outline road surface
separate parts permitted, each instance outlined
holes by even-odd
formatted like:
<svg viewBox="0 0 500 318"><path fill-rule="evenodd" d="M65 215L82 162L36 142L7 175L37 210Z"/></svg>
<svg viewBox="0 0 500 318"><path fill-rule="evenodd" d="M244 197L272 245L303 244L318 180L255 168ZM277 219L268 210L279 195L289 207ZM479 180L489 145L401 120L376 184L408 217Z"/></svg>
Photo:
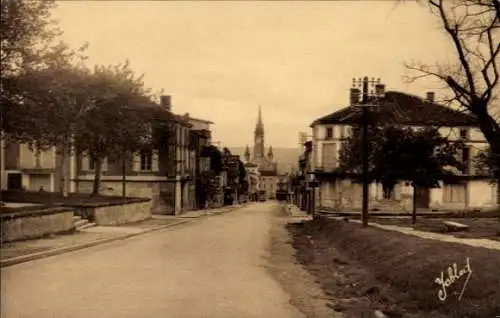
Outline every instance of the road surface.
<svg viewBox="0 0 500 318"><path fill-rule="evenodd" d="M82 317L118 318L137 317L152 318L200 318L204 317L223 318L294 318L305 317L290 302L290 297L266 269L269 255L269 230L271 226L273 203L261 203L223 215L200 219L191 224L183 225L129 239L13 266L2 269L2 290L1 313L3 318L76 318Z"/></svg>

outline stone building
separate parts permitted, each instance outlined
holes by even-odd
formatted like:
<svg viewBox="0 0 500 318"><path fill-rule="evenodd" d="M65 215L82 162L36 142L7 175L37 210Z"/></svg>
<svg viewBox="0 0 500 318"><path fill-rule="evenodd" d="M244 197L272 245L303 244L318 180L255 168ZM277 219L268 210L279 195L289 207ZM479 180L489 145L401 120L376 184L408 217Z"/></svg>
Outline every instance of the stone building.
<svg viewBox="0 0 500 318"><path fill-rule="evenodd" d="M189 113L183 116L173 114L170 96L161 96L161 106L164 112L169 115L171 135L162 149L145 150L132 156L126 160L125 178L123 174L123 161L120 157L116 159L108 158L103 162L100 193L104 195L121 195L125 184L126 196L152 198L152 212L158 214L178 214L196 207L195 184L194 180L197 172L197 164L203 169L207 165L198 157L200 145L208 143L210 139L210 126L211 122L189 117ZM74 181L78 192L91 192L95 168L87 156L80 156L77 160L77 175Z"/></svg>
<svg viewBox="0 0 500 318"><path fill-rule="evenodd" d="M385 90L384 84L378 84L372 99L375 106L370 109L377 112L377 116L387 122L419 129L426 127L438 127L442 136L447 136L451 140L462 140L466 146L462 153L462 159L466 168L457 175L442 181L439 188L421 189L417 193L417 208L422 209L463 209L488 208L499 204L496 200L496 184L491 182L491 177L476 169L472 161L478 154L486 149L488 145L473 116L442 106L435 101L433 92L428 92L425 99L401 92ZM320 182L320 186L316 190L316 206L324 208L337 210L361 207L362 185L349 177L335 172L339 165L339 152L342 144L352 132L352 126L359 124L360 111L354 107L361 93L358 88L352 88L350 105L318 119L311 124L313 148L311 170ZM401 182L394 187L388 198L384 193L382 185L373 183L369 186L370 208L377 208L383 210L411 210L413 187Z"/></svg>

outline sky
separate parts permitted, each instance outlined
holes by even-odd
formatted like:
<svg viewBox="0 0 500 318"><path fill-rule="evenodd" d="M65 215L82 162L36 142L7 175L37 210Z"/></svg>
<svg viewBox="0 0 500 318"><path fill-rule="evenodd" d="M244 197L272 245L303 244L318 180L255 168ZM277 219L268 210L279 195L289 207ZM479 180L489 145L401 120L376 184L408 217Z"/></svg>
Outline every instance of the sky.
<svg viewBox="0 0 500 318"><path fill-rule="evenodd" d="M74 48L89 42L87 52L89 65L121 63L128 59L136 74L144 74L145 85L155 91L162 89L172 98L172 110L179 114L189 113L193 117L214 121L212 132L214 141L220 141L223 146L253 145L253 136L259 104L262 108L265 131L266 144L275 147L298 147L300 131L311 133L309 125L315 119L347 106L353 77L365 76L380 78L388 90L399 90L424 97L427 91L436 91L436 99L441 93L437 82L425 80L410 84L404 82L403 76L411 74L405 68L404 63L414 61L430 63L451 56L451 47L440 26L439 22L426 6L409 0L400 5L393 1L275 1L224 1L220 2L194 1L57 1L58 6L52 14L64 32L62 39Z"/></svg>

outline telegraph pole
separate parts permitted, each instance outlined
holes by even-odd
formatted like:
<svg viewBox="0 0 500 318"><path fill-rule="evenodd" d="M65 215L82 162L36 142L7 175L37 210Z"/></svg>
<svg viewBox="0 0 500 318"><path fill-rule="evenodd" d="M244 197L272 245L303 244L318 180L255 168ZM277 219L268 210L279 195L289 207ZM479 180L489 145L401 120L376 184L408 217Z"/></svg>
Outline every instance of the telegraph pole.
<svg viewBox="0 0 500 318"><path fill-rule="evenodd" d="M362 191L362 221L363 227L368 227L368 214L369 196L368 163L369 165L368 158L369 145L368 140L368 122L367 113L368 91L368 77L365 76L363 79L362 90L362 122L363 126L362 151L362 180L363 184Z"/></svg>

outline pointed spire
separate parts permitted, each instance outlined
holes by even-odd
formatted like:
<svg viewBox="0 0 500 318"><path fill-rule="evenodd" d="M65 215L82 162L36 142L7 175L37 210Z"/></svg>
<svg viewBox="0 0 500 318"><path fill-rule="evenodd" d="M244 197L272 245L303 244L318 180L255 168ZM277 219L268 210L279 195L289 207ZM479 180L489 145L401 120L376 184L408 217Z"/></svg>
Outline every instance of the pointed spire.
<svg viewBox="0 0 500 318"><path fill-rule="evenodd" d="M271 161L272 160L274 155L273 154L272 146L269 146L268 157Z"/></svg>
<svg viewBox="0 0 500 318"><path fill-rule="evenodd" d="M250 161L250 152L249 147L250 146L246 145L245 154L244 152L244 157L247 163L248 162Z"/></svg>
<svg viewBox="0 0 500 318"><path fill-rule="evenodd" d="M255 130L255 134L263 135L264 131L263 123L262 118L262 116L261 105L259 105L258 113L258 117L256 126Z"/></svg>

